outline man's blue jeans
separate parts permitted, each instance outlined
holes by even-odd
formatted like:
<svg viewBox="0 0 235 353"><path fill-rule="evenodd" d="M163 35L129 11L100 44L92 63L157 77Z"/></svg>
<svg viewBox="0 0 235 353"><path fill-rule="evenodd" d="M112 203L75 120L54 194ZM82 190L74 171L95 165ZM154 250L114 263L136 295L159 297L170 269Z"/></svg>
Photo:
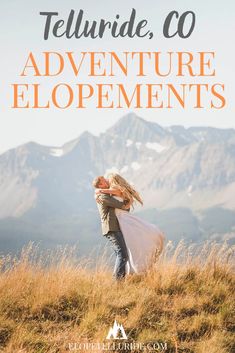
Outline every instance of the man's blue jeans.
<svg viewBox="0 0 235 353"><path fill-rule="evenodd" d="M123 235L121 231L109 231L105 236L111 241L112 245L112 247L116 255L116 260L113 275L117 281L118 280L125 277L126 272L125 267L128 259L128 255L126 246L125 241Z"/></svg>

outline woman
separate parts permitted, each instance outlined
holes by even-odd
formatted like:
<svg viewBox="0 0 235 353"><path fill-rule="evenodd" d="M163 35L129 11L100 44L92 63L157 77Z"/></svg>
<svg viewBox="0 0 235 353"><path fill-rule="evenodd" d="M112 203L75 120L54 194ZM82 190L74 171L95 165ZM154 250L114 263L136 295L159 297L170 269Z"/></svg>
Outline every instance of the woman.
<svg viewBox="0 0 235 353"><path fill-rule="evenodd" d="M162 252L164 240L164 235L155 225L151 224L127 211L119 209L115 209L115 213L125 240L129 256L129 260L127 263L126 273L139 273L145 271L151 264L154 259ZM133 207L134 202L138 202L143 206L143 202L139 194L124 178L117 174L110 174L108 178L110 187L107 189L97 189L95 193L107 193L120 200L124 200L129 203Z"/></svg>

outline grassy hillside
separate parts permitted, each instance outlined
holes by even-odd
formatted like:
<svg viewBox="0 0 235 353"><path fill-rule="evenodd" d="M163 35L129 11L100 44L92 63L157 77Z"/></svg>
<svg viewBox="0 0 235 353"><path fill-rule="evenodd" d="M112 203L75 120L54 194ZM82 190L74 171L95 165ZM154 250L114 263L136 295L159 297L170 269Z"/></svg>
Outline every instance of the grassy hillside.
<svg viewBox="0 0 235 353"><path fill-rule="evenodd" d="M0 351L8 353L19 352L82 352L86 350L73 349L72 343L91 342L108 342L106 336L115 319L123 325L128 338L127 342L146 342L156 341L167 345L165 352L208 353L231 353L235 351L234 330L234 302L235 285L233 268L234 258L233 249L216 244L207 244L186 248L182 243L174 250L169 242L162 256L147 273L140 275L131 275L119 284L112 280L112 272L105 260L105 256L100 257L95 268L91 269L89 258L78 263L75 258L76 249L63 249L56 252L39 255L35 247L31 245L22 251L20 259L7 256L0 259ZM141 352L141 350L120 349L115 352Z"/></svg>

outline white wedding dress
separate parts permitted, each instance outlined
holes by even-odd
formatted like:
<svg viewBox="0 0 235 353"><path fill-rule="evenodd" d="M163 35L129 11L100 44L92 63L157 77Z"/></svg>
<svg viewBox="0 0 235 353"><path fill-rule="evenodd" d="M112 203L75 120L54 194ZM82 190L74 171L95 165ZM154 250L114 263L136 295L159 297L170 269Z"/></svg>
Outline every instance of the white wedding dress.
<svg viewBox="0 0 235 353"><path fill-rule="evenodd" d="M163 233L157 226L146 221L134 215L127 211L115 208L115 213L119 223L119 225L124 237L128 251L129 259L126 265L126 274L144 272L150 265L153 258L156 253L160 254L163 249L164 239L165 237ZM116 199L121 200L121 198L115 197Z"/></svg>

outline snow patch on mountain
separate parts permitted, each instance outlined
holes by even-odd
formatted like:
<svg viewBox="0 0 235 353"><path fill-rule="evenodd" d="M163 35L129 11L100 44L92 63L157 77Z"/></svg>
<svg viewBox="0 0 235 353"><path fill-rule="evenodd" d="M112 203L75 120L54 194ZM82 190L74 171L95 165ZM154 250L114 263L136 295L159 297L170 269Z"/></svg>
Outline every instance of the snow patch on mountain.
<svg viewBox="0 0 235 353"><path fill-rule="evenodd" d="M125 166L121 168L120 173L124 173L128 171L129 168L126 164Z"/></svg>
<svg viewBox="0 0 235 353"><path fill-rule="evenodd" d="M63 149L59 148L52 148L50 151L50 155L54 156L55 157L59 157L63 156L64 152Z"/></svg>
<svg viewBox="0 0 235 353"><path fill-rule="evenodd" d="M126 147L128 147L132 145L133 143L133 141L129 139L127 139L126 143Z"/></svg>
<svg viewBox="0 0 235 353"><path fill-rule="evenodd" d="M132 162L131 165L132 169L134 170L138 170L142 167L141 166L138 162Z"/></svg>
<svg viewBox="0 0 235 353"><path fill-rule="evenodd" d="M119 169L117 167L113 166L113 167L106 169L104 175L105 177L109 177L107 176L111 173L117 173L118 174L119 173Z"/></svg>
<svg viewBox="0 0 235 353"><path fill-rule="evenodd" d="M151 143L152 142L147 142L146 145L147 148L150 149L154 150L158 153L160 153L164 151L167 147L155 142Z"/></svg>
<svg viewBox="0 0 235 353"><path fill-rule="evenodd" d="M192 185L189 185L189 186L187 190L187 194L189 197L192 196Z"/></svg>

